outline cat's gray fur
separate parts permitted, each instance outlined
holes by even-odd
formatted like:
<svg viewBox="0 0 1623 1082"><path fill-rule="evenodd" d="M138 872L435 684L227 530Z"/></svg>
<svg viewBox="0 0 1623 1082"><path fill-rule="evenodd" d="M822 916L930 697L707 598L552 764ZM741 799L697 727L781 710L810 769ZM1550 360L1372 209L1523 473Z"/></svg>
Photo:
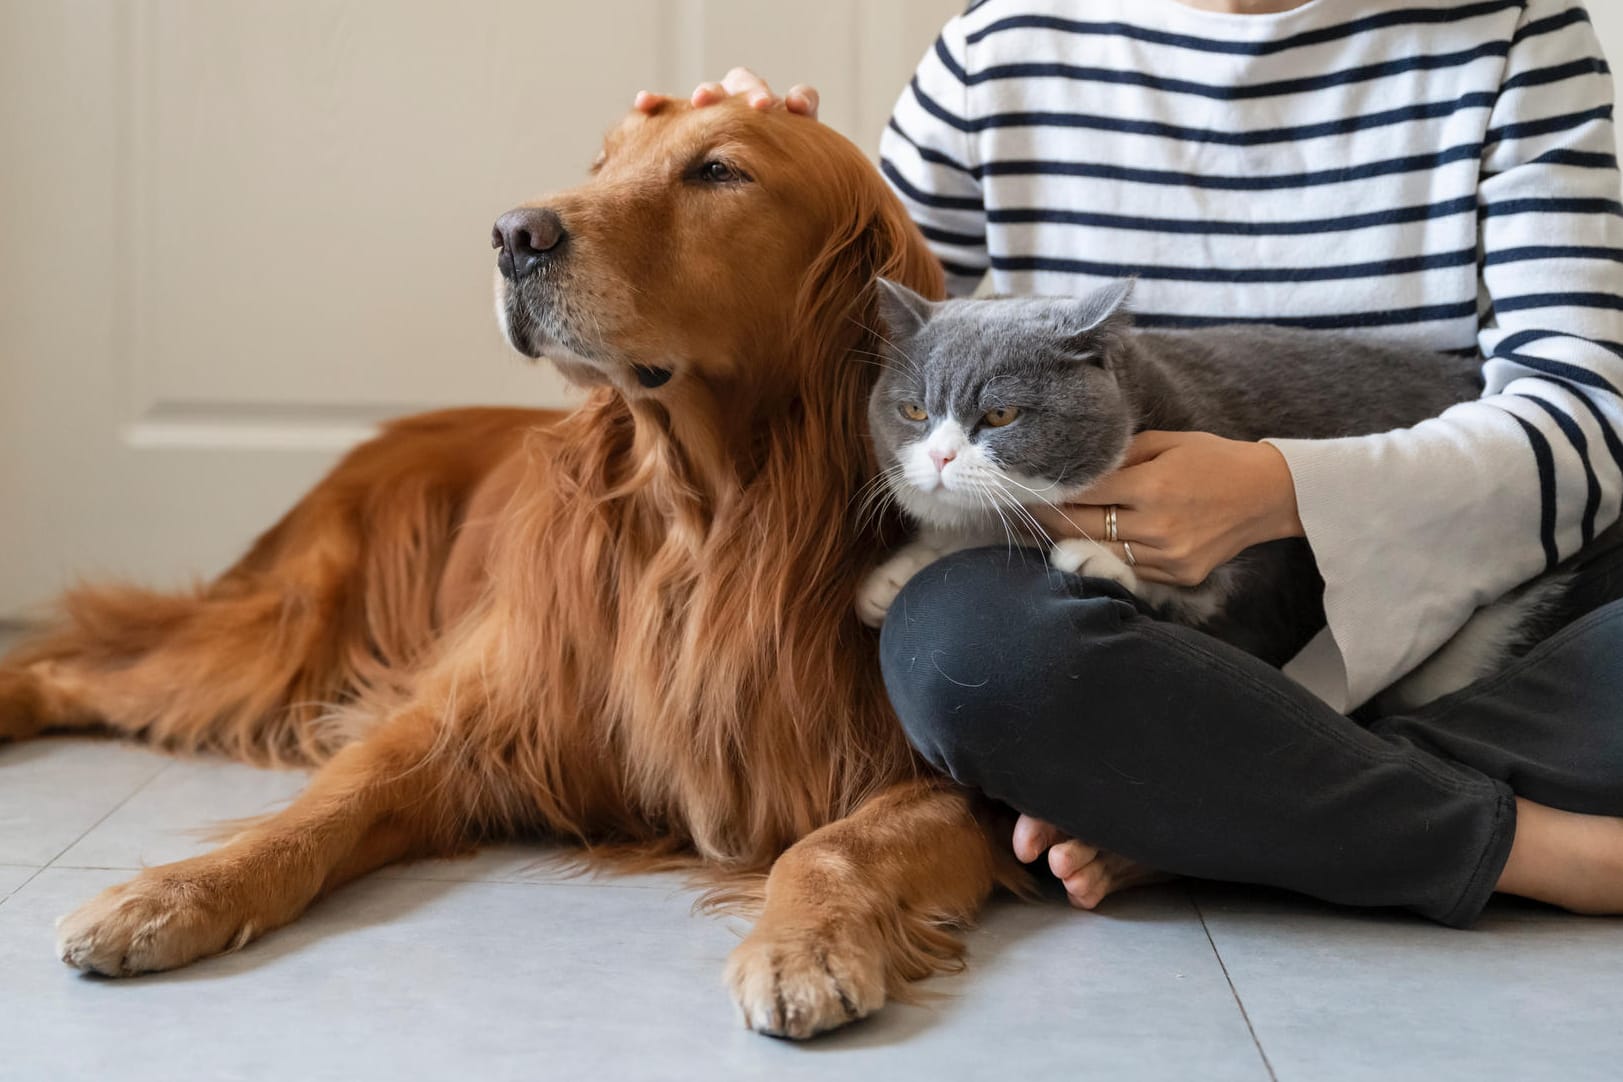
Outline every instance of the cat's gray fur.
<svg viewBox="0 0 1623 1082"><path fill-rule="evenodd" d="M1062 502L1117 466L1133 434L1149 429L1211 432L1232 439L1347 437L1410 426L1481 393L1480 361L1344 335L1248 325L1184 331L1133 329L1126 307L1130 283L1116 283L1083 298L999 298L932 303L896 283L878 284L887 344L868 413L881 466L896 467L919 441L922 426L903 417L902 406L917 402L935 423L954 418L984 455L1024 482L972 501L924 491L892 472L889 492L923 531L923 558L915 552L890 577L902 581L933 553L1000 540L1022 540L1008 526L1023 517L1010 503ZM1323 625L1322 584L1306 541L1291 539L1254 547L1215 571L1203 585L1188 589L1133 583L1134 593L1168 618L1192 624L1277 665L1292 657ZM1021 415L1005 427L974 427L992 406L1018 406ZM1432 679L1425 698L1479 674ZM1553 587L1524 606L1530 611L1550 604ZM1491 665L1493 659L1473 658L1472 666ZM989 505L1001 503L1002 520Z"/></svg>

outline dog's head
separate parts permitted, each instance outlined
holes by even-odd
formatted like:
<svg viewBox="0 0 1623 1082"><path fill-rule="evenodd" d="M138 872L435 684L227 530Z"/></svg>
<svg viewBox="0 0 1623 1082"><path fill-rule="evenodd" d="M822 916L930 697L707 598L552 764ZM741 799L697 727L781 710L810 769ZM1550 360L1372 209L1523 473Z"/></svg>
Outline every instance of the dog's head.
<svg viewBox="0 0 1623 1082"><path fill-rule="evenodd" d="M678 398L684 386L725 387L735 403L747 387L771 398L800 386L811 358L826 358L872 322L871 280L877 273L900 279L929 296L941 294L941 273L920 237L869 162L850 142L822 124L782 111L758 111L735 99L702 109L668 102L649 115L635 111L609 133L585 185L522 205L499 218L491 239L498 251L497 315L509 343L529 357L547 357L576 385L612 387L628 398Z"/></svg>

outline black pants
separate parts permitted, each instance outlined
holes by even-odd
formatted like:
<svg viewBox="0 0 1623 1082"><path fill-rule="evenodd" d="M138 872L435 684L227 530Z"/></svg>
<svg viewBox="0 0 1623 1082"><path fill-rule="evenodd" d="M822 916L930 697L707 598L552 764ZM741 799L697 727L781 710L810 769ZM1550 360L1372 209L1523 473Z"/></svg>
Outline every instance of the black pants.
<svg viewBox="0 0 1623 1082"><path fill-rule="evenodd" d="M1284 887L1342 904L1407 907L1449 925L1471 924L1492 893L1514 839L1516 795L1571 811L1623 815L1623 615L1617 561L1584 576L1577 593L1595 606L1502 672L1413 714L1358 722L1340 714L1266 664L1194 630L1152 619L1116 584L1052 571L1035 552L982 549L955 554L921 571L896 598L882 631L882 658L887 689L911 740L923 755L958 781L1092 844L1172 873Z"/></svg>

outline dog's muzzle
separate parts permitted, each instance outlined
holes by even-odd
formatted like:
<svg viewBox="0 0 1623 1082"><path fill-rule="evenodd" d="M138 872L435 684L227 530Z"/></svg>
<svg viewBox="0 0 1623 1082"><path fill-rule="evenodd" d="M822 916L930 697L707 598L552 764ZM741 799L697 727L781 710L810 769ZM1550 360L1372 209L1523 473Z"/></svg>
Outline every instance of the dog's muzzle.
<svg viewBox="0 0 1623 1082"><path fill-rule="evenodd" d="M492 246L499 250L498 269L508 281L521 281L561 255L565 249L568 235L560 216L550 208L519 207L504 214L496 221L492 231Z"/></svg>

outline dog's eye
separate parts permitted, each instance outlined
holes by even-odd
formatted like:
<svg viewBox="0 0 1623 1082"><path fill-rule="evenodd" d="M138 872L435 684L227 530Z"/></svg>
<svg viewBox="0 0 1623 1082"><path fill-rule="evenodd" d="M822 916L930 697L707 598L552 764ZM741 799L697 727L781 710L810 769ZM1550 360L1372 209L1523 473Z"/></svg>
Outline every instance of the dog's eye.
<svg viewBox="0 0 1623 1082"><path fill-rule="evenodd" d="M987 411L983 418L983 423L989 427L998 428L1006 426L1011 423L1019 416L1020 412L1017 407L1001 406Z"/></svg>
<svg viewBox="0 0 1623 1082"><path fill-rule="evenodd" d="M904 419L914 422L922 422L928 419L928 413L923 407L915 403L902 403L899 408L899 413Z"/></svg>
<svg viewBox="0 0 1623 1082"><path fill-rule="evenodd" d="M696 173L701 180L711 183L724 184L740 182L747 179L744 174L725 162L717 160L712 160L703 164Z"/></svg>

